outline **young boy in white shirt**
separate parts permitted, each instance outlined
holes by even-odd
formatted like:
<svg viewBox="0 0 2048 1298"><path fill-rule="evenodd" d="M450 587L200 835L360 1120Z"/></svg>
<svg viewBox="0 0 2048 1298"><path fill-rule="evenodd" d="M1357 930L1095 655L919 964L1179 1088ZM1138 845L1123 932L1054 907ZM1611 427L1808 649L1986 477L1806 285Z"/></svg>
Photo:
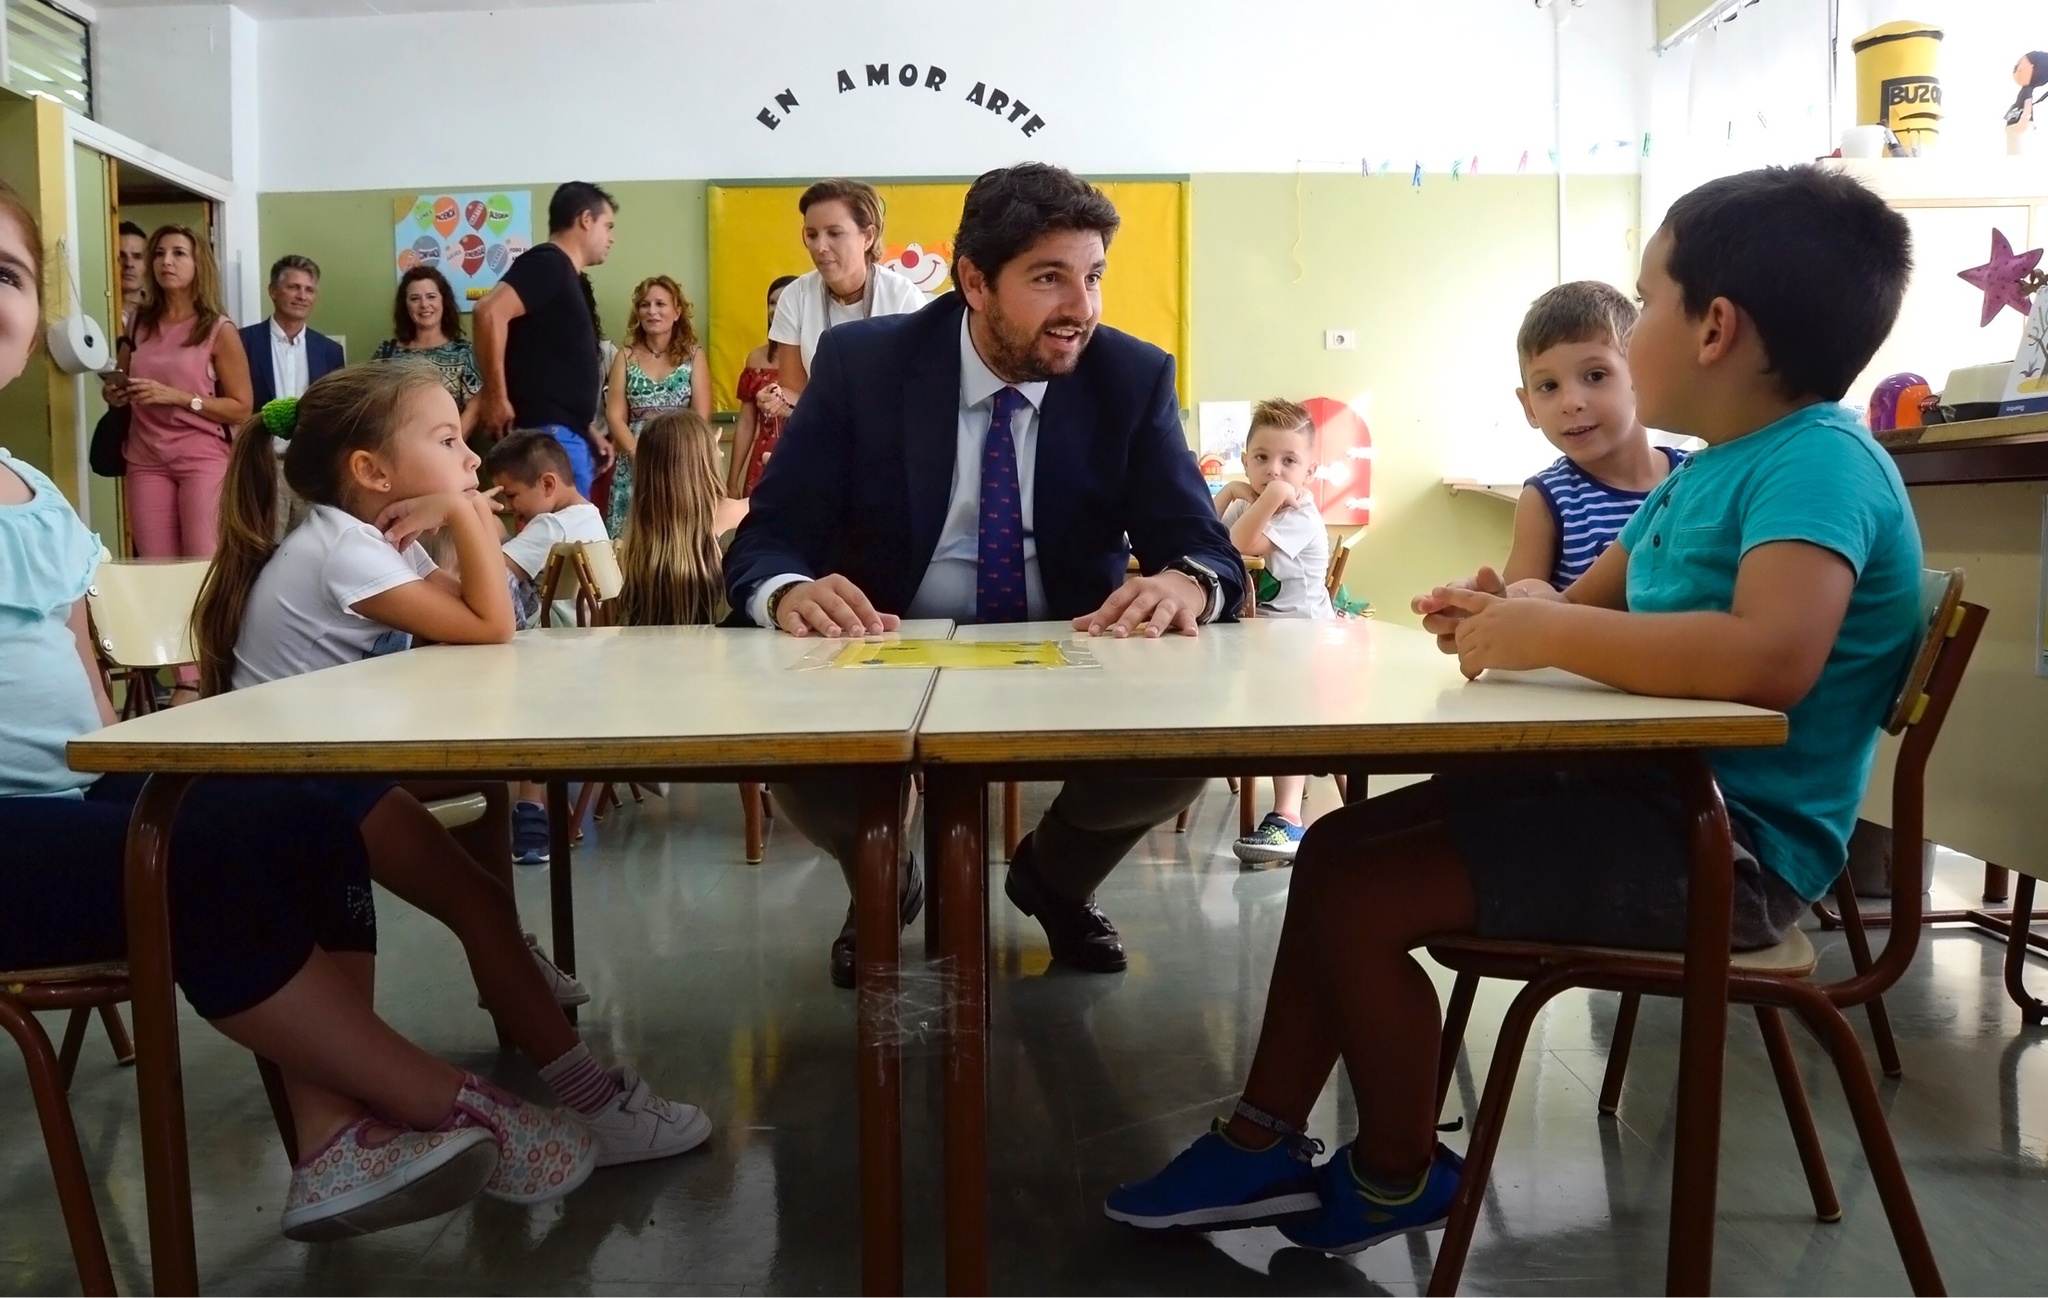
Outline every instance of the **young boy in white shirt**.
<svg viewBox="0 0 2048 1298"><path fill-rule="evenodd" d="M500 499L517 521L519 531L502 545L519 629L538 627L541 595L537 585L553 547L558 543L608 540L603 515L578 491L569 454L552 434L541 430L518 430L493 447L483 466L486 478L500 491ZM516 784L513 818L513 857L515 864L538 865L550 861L549 827L540 784L523 782ZM557 599L552 623L559 626L575 626L575 601Z"/></svg>
<svg viewBox="0 0 2048 1298"><path fill-rule="evenodd" d="M1259 402L1254 410L1244 452L1246 481L1229 483L1214 502L1238 552L1263 559L1264 570L1255 574L1259 615L1322 620L1336 617L1325 586L1329 562L1328 536L1307 481L1316 468L1315 427L1307 411L1296 403L1276 398ZM1291 862L1305 830L1301 819L1307 776L1275 776L1274 809L1254 831L1233 843L1233 851L1247 866Z"/></svg>

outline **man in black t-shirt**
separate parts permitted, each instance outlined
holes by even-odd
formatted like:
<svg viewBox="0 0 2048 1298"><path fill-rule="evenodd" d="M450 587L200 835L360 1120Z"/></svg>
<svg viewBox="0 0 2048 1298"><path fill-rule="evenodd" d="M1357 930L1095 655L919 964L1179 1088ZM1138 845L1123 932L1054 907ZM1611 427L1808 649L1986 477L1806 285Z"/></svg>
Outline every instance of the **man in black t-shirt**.
<svg viewBox="0 0 2048 1298"><path fill-rule="evenodd" d="M596 324L582 272L605 261L613 242L617 204L608 192L589 182L572 181L558 187L549 204L549 240L520 256L475 309L476 352L484 386L476 399L479 428L496 437L514 427L550 430L569 453L579 491L588 496L602 450L594 445L589 431L596 416L602 376Z"/></svg>

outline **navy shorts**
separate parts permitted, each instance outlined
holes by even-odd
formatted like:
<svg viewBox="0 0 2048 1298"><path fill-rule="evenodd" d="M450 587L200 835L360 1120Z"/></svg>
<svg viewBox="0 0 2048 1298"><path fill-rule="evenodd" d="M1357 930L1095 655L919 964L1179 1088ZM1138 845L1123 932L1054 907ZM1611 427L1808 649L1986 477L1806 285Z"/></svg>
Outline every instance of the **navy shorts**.
<svg viewBox="0 0 2048 1298"><path fill-rule="evenodd" d="M194 781L172 831L169 874L174 970L190 1004L205 1018L218 1019L252 1008L276 993L302 968L316 946L333 951L375 952L375 905L359 823L391 786L384 782L219 778ZM138 776L107 775L76 797L0 797L0 969L28 969L123 959L127 952L123 860L131 813L144 781Z"/></svg>
<svg viewBox="0 0 2048 1298"><path fill-rule="evenodd" d="M1435 778L1444 822L1455 837L1471 880L1477 906L1475 933L1489 938L1675 951L1684 949L1691 864L1690 818L1675 782L1664 771L1606 771L1452 775ZM1735 866L1732 950L1768 948L1783 938L1809 903L1757 858L1752 832L1732 814Z"/></svg>

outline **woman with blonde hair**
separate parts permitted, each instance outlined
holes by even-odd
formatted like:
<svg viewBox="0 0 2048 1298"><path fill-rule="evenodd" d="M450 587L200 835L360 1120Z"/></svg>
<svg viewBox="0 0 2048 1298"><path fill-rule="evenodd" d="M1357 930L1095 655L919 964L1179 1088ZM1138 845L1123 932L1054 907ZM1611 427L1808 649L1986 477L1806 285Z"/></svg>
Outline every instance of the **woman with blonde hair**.
<svg viewBox="0 0 2048 1298"><path fill-rule="evenodd" d="M624 343L609 364L604 412L617 459L608 506L608 529L615 538L624 531L634 490L636 446L641 429L652 419L668 411L688 409L707 421L711 415L711 385L705 353L693 328L691 306L678 283L667 275L647 277L635 289Z"/></svg>
<svg viewBox="0 0 2048 1298"><path fill-rule="evenodd" d="M716 436L707 421L695 411L683 410L659 415L641 430L635 455L637 483L620 548L622 587L614 608L622 626L711 625L725 614L725 583L722 570L722 540L747 515L748 501L727 498L721 479Z"/></svg>
<svg viewBox="0 0 2048 1298"><path fill-rule="evenodd" d="M210 243L185 226L165 225L148 238L143 277L143 298L119 354L120 368L104 380L107 404L131 408L131 425L125 446L128 509L137 552L144 558L208 557L214 552L221 490L228 463L232 428L252 415L253 391L245 349L223 305L218 270Z"/></svg>

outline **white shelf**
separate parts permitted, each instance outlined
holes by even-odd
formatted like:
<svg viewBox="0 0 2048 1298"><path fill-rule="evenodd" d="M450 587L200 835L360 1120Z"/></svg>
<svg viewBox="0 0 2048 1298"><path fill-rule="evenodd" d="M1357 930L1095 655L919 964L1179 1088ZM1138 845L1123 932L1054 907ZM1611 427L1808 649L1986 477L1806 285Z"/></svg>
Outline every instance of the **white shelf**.
<svg viewBox="0 0 2048 1298"><path fill-rule="evenodd" d="M1468 478L1447 478L1442 480L1451 494L1474 493L1514 503L1519 501L1523 488L1522 483L1484 483Z"/></svg>

